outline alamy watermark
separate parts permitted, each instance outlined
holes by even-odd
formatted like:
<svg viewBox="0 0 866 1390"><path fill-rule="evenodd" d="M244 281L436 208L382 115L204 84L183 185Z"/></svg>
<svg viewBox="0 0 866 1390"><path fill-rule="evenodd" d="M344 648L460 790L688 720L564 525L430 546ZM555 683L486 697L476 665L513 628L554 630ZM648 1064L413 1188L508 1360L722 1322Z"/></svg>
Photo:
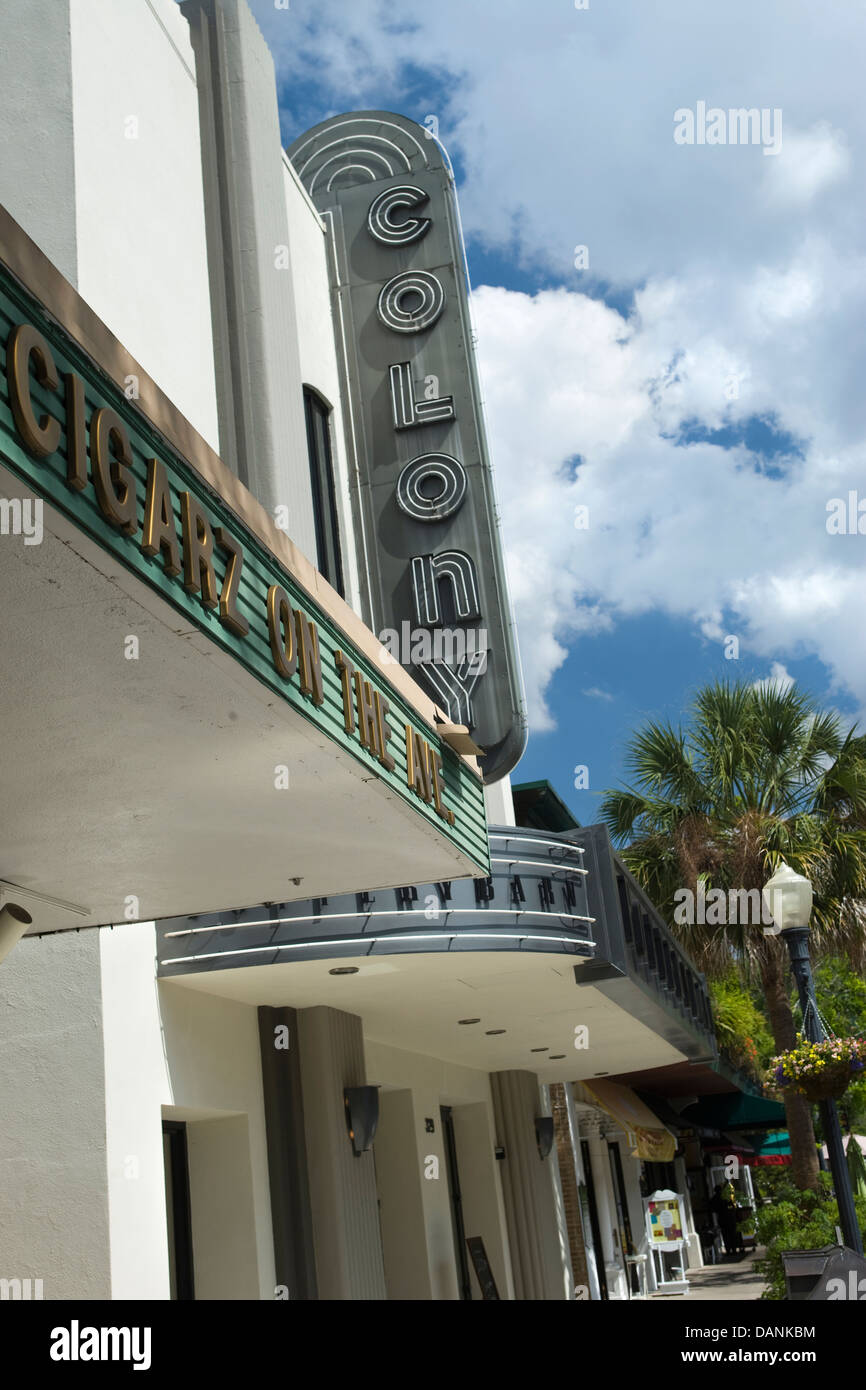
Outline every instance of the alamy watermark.
<svg viewBox="0 0 866 1390"><path fill-rule="evenodd" d="M44 1299L43 1288L43 1278L32 1278L0 1278L0 1301L40 1301Z"/></svg>
<svg viewBox="0 0 866 1390"><path fill-rule="evenodd" d="M726 891L720 888L706 889L703 883L699 883L696 893L688 888L678 888L674 893L674 905L673 921L679 925L728 925L761 926L765 935L777 935L781 930L759 889L732 888Z"/></svg>
<svg viewBox="0 0 866 1390"><path fill-rule="evenodd" d="M861 498L856 490L849 490L846 498L830 498L826 504L826 531L832 535L866 535L866 497Z"/></svg>
<svg viewBox="0 0 866 1390"><path fill-rule="evenodd" d="M780 154L782 146L782 110L778 108L730 108L708 107L705 101L699 100L694 108L678 108L674 113L674 142L680 145L762 145L764 156Z"/></svg>
<svg viewBox="0 0 866 1390"><path fill-rule="evenodd" d="M149 1370L151 1366L152 1329L148 1327L112 1326L83 1326L74 1318L68 1327L61 1325L52 1329L49 1357L56 1362L86 1361L131 1363L133 1371Z"/></svg>
<svg viewBox="0 0 866 1390"><path fill-rule="evenodd" d="M40 545L43 538L43 501L39 499L13 497L15 498L0 498L0 536L12 535L23 536L25 545Z"/></svg>
<svg viewBox="0 0 866 1390"><path fill-rule="evenodd" d="M377 636L383 647L382 660L384 664L397 663L407 667L411 665L442 664L454 668L468 661L480 676L487 669L488 633L486 629L443 628L432 630L412 627L409 621L403 621L399 630L392 628L383 629Z"/></svg>

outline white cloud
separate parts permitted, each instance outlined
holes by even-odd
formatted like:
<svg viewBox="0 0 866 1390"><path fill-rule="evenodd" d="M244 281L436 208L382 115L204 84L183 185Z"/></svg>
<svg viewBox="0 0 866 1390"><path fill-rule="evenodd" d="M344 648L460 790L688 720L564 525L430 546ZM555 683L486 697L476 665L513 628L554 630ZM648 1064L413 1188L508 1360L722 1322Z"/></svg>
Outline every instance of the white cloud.
<svg viewBox="0 0 866 1390"><path fill-rule="evenodd" d="M436 113L443 142L462 161L467 177L460 191L465 224L470 235L557 270L574 283L573 247L587 244L592 271L618 284L631 284L699 262L741 274L768 243L783 260L805 228L791 217L792 203L812 229L827 212L826 201L847 186L848 152L860 148L866 117L860 93L866 14L847 0L762 0L730 0L722 7L695 6L694 0L668 0L663 8L612 0L579 12L565 0L532 5L525 0L402 0L397 10L389 0L293 0L291 11L275 11L272 0L253 0L254 11L275 52L290 109L299 82L324 81L336 110L381 103L384 88L403 112L419 120ZM759 145L685 147L673 143L674 111L702 100L710 106L779 109L783 114L782 154L764 159ZM849 245L859 234L855 218L844 233ZM432 73L428 91L418 79L418 69ZM852 181L850 192L859 203L863 192Z"/></svg>
<svg viewBox="0 0 866 1390"><path fill-rule="evenodd" d="M778 662L772 662L769 676L753 683L753 689L778 689L782 694L794 685L794 679L783 664Z"/></svg>
<svg viewBox="0 0 866 1390"><path fill-rule="evenodd" d="M826 121L820 121L809 131L801 132L785 130L780 154L768 166L765 174L768 197L787 205L806 204L832 185L847 178L850 168L850 155L844 134L831 128Z"/></svg>
<svg viewBox="0 0 866 1390"><path fill-rule="evenodd" d="M580 12L567 2L531 6L524 0L401 0L322 0L276 13L270 0L253 0L256 14L274 49L287 104L312 73L325 84L335 110L379 104L386 89L394 105L419 121L436 113L444 142L466 170L460 193L464 225L472 241L521 266L560 280L562 288L530 296L487 287L476 292L476 310L489 425L533 728L551 727L545 692L579 636L613 628L622 617L661 612L691 621L707 641L738 634L742 651L777 666L810 652L826 663L836 689L853 693L866 708L866 646L862 640L864 538L826 534L826 500L865 485L866 186L858 168L866 141L866 107L861 98L866 11L846 0L733 0L715 7L673 0L661 7L611 0ZM782 152L768 160L757 146L685 147L673 141L673 112L702 100L713 106L781 109ZM799 440L800 452L764 468L746 449L675 443L684 427L736 428L757 416ZM636 293L628 321L588 294L600 281ZM589 246L590 269L574 270L574 245ZM590 507L589 531L573 528L576 505ZM575 478L562 465L580 456Z"/></svg>
<svg viewBox="0 0 866 1390"><path fill-rule="evenodd" d="M690 621L708 638L719 642L730 632L739 637L742 651L774 660L812 653L824 660L837 684L866 703L866 654L855 639L863 595L863 538L827 534L827 500L845 494L862 475L862 455L858 445L835 453L823 447L823 435L835 443L839 427L813 411L803 456L777 460L775 472L762 471L747 449L675 442L682 424L698 418L718 426L774 404L780 428L802 422L797 382L806 365L787 341L783 357L798 364L787 387L779 364L767 358L766 337L758 320L736 345L750 400L724 401L723 380L734 350L711 336L700 313L692 320L686 288L676 297L650 284L628 326L616 312L580 294L558 290L530 296L488 286L477 291L475 306L492 450L495 459L509 568L525 664L533 728L552 726L544 695L569 646L582 635L610 629L619 619L657 612ZM589 507L589 529L574 529L577 505ZM575 477L563 472L563 459L581 457ZM675 344L681 355L674 371L668 370Z"/></svg>

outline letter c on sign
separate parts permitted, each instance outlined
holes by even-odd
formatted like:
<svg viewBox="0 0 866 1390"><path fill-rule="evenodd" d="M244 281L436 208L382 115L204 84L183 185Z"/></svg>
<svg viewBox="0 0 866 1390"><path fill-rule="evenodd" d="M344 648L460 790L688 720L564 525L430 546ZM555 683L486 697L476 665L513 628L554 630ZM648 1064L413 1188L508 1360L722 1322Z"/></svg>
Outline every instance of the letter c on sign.
<svg viewBox="0 0 866 1390"><path fill-rule="evenodd" d="M398 222L393 220L392 214L396 209L421 207L429 201L429 195L421 189L410 185L403 185L387 189L374 200L369 209L367 221L368 229L374 238L385 245L406 245L422 239L430 229L433 221L429 218L407 217Z"/></svg>
<svg viewBox="0 0 866 1390"><path fill-rule="evenodd" d="M405 465L400 474L397 485L397 503L402 511L415 520L429 522L441 521L455 513L461 506L466 495L467 479L465 469L457 459L442 453L428 453L417 457ZM429 479L436 483L436 490L432 494L421 489Z"/></svg>
<svg viewBox="0 0 866 1390"><path fill-rule="evenodd" d="M12 330L7 349L7 372L11 407L16 427L29 452L38 458L45 458L55 452L59 443L61 429L58 420L47 413L37 419L32 402L29 376L31 364L36 381L46 390L55 391L59 384L56 368L48 344L35 328L28 324L20 324Z"/></svg>
<svg viewBox="0 0 866 1390"><path fill-rule="evenodd" d="M431 327L439 318L444 308L445 292L441 283L433 274L423 271L406 271L394 277L382 288L376 310L381 321L387 328L399 333L415 333ZM420 301L406 308L406 301L410 296Z"/></svg>

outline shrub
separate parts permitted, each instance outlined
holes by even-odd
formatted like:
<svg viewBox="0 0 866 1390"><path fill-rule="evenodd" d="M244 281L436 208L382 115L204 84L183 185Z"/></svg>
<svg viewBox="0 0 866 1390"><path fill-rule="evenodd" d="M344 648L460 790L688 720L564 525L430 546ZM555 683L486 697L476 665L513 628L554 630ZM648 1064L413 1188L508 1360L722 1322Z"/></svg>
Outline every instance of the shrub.
<svg viewBox="0 0 866 1390"><path fill-rule="evenodd" d="M736 1064L757 1077L775 1050L766 1017L733 975L724 979L710 982L709 986L717 1034L721 1045Z"/></svg>
<svg viewBox="0 0 866 1390"><path fill-rule="evenodd" d="M759 1179L761 1199L757 1212L758 1244L765 1246L765 1257L755 1263L755 1270L764 1277L766 1287L761 1297L768 1300L783 1300L787 1295L781 1252L792 1249L812 1249L836 1243L836 1228L839 1219L830 1175L822 1172L819 1176L821 1186L819 1190L798 1190L792 1182L787 1169L772 1171L768 1169L762 1171ZM855 1202L860 1229L866 1231L866 1201L858 1198Z"/></svg>

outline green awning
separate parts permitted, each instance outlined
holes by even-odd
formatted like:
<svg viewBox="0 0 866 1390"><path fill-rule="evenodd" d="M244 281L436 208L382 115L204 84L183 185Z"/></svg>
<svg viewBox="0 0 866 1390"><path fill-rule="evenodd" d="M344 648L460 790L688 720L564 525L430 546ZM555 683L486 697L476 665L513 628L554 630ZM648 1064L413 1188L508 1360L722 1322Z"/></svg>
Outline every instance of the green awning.
<svg viewBox="0 0 866 1390"><path fill-rule="evenodd" d="M554 833L560 833L580 828L580 824L546 779L515 784L511 787L517 825Z"/></svg>
<svg viewBox="0 0 866 1390"><path fill-rule="evenodd" d="M705 1096L682 1111L682 1118L690 1123L719 1131L759 1129L779 1130L784 1127L786 1120L785 1107L779 1102L738 1092Z"/></svg>
<svg viewBox="0 0 866 1390"><path fill-rule="evenodd" d="M788 1131L784 1130L768 1130L763 1137L753 1136L753 1140L755 1147L755 1155L747 1161L755 1167L765 1167L790 1164L791 1160L790 1137Z"/></svg>
<svg viewBox="0 0 866 1390"><path fill-rule="evenodd" d="M790 1155L791 1151L789 1134L787 1130L769 1130L761 1141L756 1141L756 1156L765 1157L783 1155Z"/></svg>

